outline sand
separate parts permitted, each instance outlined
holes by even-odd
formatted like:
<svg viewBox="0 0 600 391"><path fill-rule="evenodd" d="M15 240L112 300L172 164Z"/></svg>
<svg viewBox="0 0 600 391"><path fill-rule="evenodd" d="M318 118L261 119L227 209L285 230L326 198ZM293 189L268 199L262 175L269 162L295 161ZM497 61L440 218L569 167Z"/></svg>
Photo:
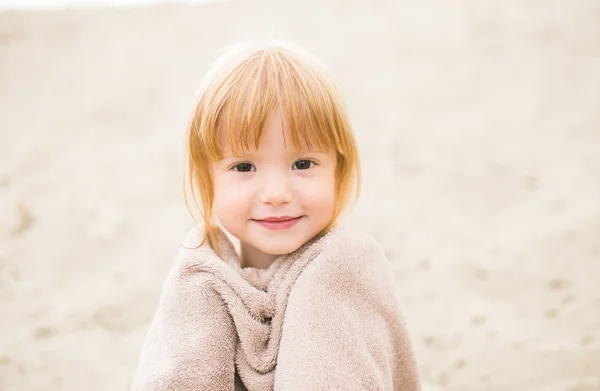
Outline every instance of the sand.
<svg viewBox="0 0 600 391"><path fill-rule="evenodd" d="M0 13L0 391L74 391L127 390L164 279L180 242L193 222L184 205L182 194L184 134L199 81L221 48L248 33L273 33L306 46L330 65L344 94L361 149L365 176L362 197L343 223L372 234L382 245L393 264L407 322L414 342L426 390L471 391L479 390L600 391L600 3L594 0L567 1L378 1L332 0L299 4L248 2L139 8Z"/></svg>

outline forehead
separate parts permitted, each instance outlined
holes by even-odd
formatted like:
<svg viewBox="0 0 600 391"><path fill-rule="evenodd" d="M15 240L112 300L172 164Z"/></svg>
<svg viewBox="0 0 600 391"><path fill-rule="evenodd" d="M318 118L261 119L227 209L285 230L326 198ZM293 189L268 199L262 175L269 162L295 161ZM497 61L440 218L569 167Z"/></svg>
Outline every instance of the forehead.
<svg viewBox="0 0 600 391"><path fill-rule="evenodd" d="M248 142L248 140L244 140L244 135L240 133L237 138L231 139L231 132L226 130L219 131L219 140L224 154L233 155L238 155L253 151L268 150L266 151L284 150L292 153L302 151L324 152L331 148L326 148L320 145L319 141L314 132L308 131L298 137L298 135L294 135L289 123L286 118L277 112L274 112L267 117L262 129L257 129L253 132L247 135L256 142Z"/></svg>

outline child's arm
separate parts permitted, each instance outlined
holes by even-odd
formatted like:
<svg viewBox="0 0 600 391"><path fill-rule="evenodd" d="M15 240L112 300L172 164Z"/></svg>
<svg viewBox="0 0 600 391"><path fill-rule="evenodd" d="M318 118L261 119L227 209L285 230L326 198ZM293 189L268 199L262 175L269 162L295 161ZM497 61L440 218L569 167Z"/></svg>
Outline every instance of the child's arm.
<svg viewBox="0 0 600 391"><path fill-rule="evenodd" d="M206 273L197 272L194 267L198 262L190 251L181 249L163 288L158 308L145 341L138 366L131 387L131 391L162 391L217 390L230 391L234 389L234 359L236 335L231 319L221 298L211 287Z"/></svg>
<svg viewBox="0 0 600 391"><path fill-rule="evenodd" d="M400 309L389 262L376 242L371 238L362 235L341 244L342 248L331 251L335 256L323 257L307 267L295 283L288 300L278 358L275 380L275 388L285 390L341 389L346 390L390 390L413 391L420 390L417 367L412 348Z"/></svg>

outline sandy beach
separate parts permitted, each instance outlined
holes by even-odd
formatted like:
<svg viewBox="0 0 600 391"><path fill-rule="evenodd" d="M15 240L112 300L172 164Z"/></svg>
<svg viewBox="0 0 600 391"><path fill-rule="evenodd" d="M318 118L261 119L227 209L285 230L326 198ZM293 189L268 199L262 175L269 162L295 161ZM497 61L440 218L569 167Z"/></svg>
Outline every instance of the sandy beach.
<svg viewBox="0 0 600 391"><path fill-rule="evenodd" d="M330 66L344 95L361 151L364 179L362 196L343 224L371 234L379 241L392 262L406 320L414 342L425 391L600 391L600 2L594 0L481 2L328 0L319 2L236 2L109 9L102 8L0 13L0 391L127 391L164 280L179 245L193 223L183 201L184 136L200 80L221 48L249 34L269 34L295 41L317 54Z"/></svg>

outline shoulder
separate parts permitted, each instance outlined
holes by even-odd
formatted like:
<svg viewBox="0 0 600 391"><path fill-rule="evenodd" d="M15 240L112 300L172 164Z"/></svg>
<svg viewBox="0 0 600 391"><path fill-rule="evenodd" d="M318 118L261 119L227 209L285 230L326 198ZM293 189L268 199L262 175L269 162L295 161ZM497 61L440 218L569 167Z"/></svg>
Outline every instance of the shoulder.
<svg viewBox="0 0 600 391"><path fill-rule="evenodd" d="M354 231L341 227L337 231L333 233L338 239L339 245L337 249L340 255L343 255L346 260L352 262L364 261L369 264L379 262L383 262L387 263L388 261L382 248L378 242L370 235L364 232Z"/></svg>
<svg viewBox="0 0 600 391"><path fill-rule="evenodd" d="M201 225L194 225L189 230L181 242L177 243L177 249L169 271L163 284L162 293L163 299L170 299L184 295L191 295L191 297L211 284L214 279L213 275L206 272L219 267L219 259L207 243L203 242L204 234L204 227Z"/></svg>
<svg viewBox="0 0 600 391"><path fill-rule="evenodd" d="M297 283L300 289L326 290L330 293L338 292L347 294L348 290L355 291L369 290L388 291L393 288L394 283L391 270L391 265L379 243L371 236L365 233L354 231L341 227L337 227L320 240L323 241L318 253L299 277Z"/></svg>
<svg viewBox="0 0 600 391"><path fill-rule="evenodd" d="M199 224L191 227L188 232L180 243L178 243L175 257L170 274L177 274L181 276L191 273L193 274L192 269L196 266L208 263L215 257L214 253L204 240L204 226Z"/></svg>
<svg viewBox="0 0 600 391"><path fill-rule="evenodd" d="M322 259L315 263L322 264L321 267L331 268L333 267L338 268L358 270L386 267L389 266L389 261L379 243L370 235L366 233L350 230L342 227L338 227L325 237L322 249L317 257Z"/></svg>
<svg viewBox="0 0 600 391"><path fill-rule="evenodd" d="M181 243L180 244L180 248L184 249L197 248L202 244L202 240L204 235L204 226L200 224L196 224L191 227Z"/></svg>

